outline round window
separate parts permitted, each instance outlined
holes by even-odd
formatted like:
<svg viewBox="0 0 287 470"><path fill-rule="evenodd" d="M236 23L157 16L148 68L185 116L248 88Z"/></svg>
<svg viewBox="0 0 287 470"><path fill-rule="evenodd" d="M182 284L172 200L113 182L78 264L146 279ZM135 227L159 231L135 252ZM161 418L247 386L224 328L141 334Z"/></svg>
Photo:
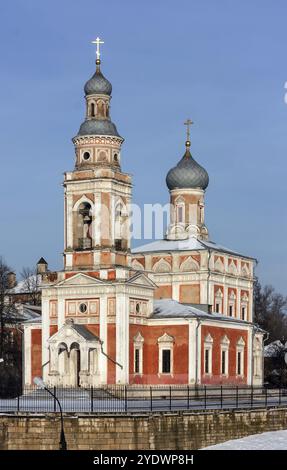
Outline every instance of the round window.
<svg viewBox="0 0 287 470"><path fill-rule="evenodd" d="M81 303L79 307L80 314L81 313L86 313L87 311L87 305L85 303Z"/></svg>
<svg viewBox="0 0 287 470"><path fill-rule="evenodd" d="M84 160L86 161L90 159L90 153L88 152L84 152L83 157Z"/></svg>

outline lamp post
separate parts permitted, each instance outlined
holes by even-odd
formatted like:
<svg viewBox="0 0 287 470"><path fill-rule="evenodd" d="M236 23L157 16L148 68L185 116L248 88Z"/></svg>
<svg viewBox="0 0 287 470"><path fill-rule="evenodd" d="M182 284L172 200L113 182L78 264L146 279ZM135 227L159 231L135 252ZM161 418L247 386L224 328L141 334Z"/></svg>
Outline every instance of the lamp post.
<svg viewBox="0 0 287 470"><path fill-rule="evenodd" d="M50 391L46 386L42 378L38 377L34 377L34 383L39 387L46 390L57 402L60 410L61 424L61 429L59 446L59 450L67 450L67 445L64 432L64 425L62 409L59 399L57 398L55 394Z"/></svg>

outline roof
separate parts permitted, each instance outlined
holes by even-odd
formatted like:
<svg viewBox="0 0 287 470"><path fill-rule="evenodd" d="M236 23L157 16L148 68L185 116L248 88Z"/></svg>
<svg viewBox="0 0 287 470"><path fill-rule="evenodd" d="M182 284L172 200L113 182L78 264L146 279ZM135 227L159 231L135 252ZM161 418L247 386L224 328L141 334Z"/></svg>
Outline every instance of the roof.
<svg viewBox="0 0 287 470"><path fill-rule="evenodd" d="M80 127L79 131L77 135L79 136L86 135L109 135L119 137L121 138L114 123L112 122L108 119L103 120L93 119L88 119L83 122Z"/></svg>
<svg viewBox="0 0 287 470"><path fill-rule="evenodd" d="M166 239L154 241L150 243L133 248L132 251L133 254L149 252L161 252L180 251L203 250L207 250L209 249L226 253L229 253L236 256L242 256L246 258L255 259L249 256L243 255L238 252L211 241L200 240L194 237L190 237L190 238L182 240L168 240Z"/></svg>
<svg viewBox="0 0 287 470"><path fill-rule="evenodd" d="M41 306L37 306L28 304L14 304L13 306L13 310L9 310L7 314L8 315L7 320L9 324L9 319L11 319L11 322L22 323L30 322L41 321Z"/></svg>
<svg viewBox="0 0 287 470"><path fill-rule="evenodd" d="M85 95L102 94L110 96L112 92L112 86L110 82L105 78L100 69L100 65L97 65L96 70L92 77L86 82L85 87L84 86Z"/></svg>
<svg viewBox="0 0 287 470"><path fill-rule="evenodd" d="M41 257L37 263L38 264L43 264L48 265L47 261L42 257Z"/></svg>
<svg viewBox="0 0 287 470"><path fill-rule="evenodd" d="M42 279L41 275L33 275L26 279L22 279L21 281L17 282L16 286L9 290L9 294L18 294L31 293L31 289L33 292L36 287L39 288L39 292L40 292L40 288L39 287L41 283ZM29 286L30 284L31 288L29 289L28 285Z"/></svg>
<svg viewBox="0 0 287 470"><path fill-rule="evenodd" d="M250 323L243 320L238 319L233 317L229 317L218 313L208 313L198 308L196 308L190 304L184 304L180 303L175 300L171 299L161 299L154 301L154 309L152 313L151 318L157 319L158 318L196 318L209 320L214 321L224 321L236 323L240 323L245 325Z"/></svg>
<svg viewBox="0 0 287 470"><path fill-rule="evenodd" d="M91 331L86 328L86 326L74 323L70 325L70 326L79 333L82 337L88 341L96 340L101 342L100 338L92 333Z"/></svg>
<svg viewBox="0 0 287 470"><path fill-rule="evenodd" d="M200 188L204 190L207 188L209 181L209 177L207 171L200 165L194 160L190 152L189 147L187 147L184 155L177 165L171 169L169 171L166 178L166 182L169 189L170 190L181 188Z"/></svg>

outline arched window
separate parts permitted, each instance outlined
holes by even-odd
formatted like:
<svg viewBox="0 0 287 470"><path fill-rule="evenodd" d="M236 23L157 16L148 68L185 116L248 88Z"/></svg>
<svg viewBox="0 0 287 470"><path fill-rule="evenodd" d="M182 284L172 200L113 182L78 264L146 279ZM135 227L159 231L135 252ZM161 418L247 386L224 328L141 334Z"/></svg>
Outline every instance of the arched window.
<svg viewBox="0 0 287 470"><path fill-rule="evenodd" d="M78 244L78 249L88 249L92 247L92 222L91 205L86 202L82 202L79 207L78 212L77 222Z"/></svg>
<svg viewBox="0 0 287 470"><path fill-rule="evenodd" d="M93 103L91 103L91 109L90 107L91 111L91 117L95 117L95 104Z"/></svg>
<svg viewBox="0 0 287 470"><path fill-rule="evenodd" d="M127 229L126 224L128 219L127 212L123 202L122 201L118 201L115 207L114 229L115 249L119 251L120 251L126 248L127 244Z"/></svg>
<svg viewBox="0 0 287 470"><path fill-rule="evenodd" d="M178 223L183 223L185 218L185 204L183 199L182 198L178 198L176 201L175 212L175 222Z"/></svg>
<svg viewBox="0 0 287 470"><path fill-rule="evenodd" d="M204 341L204 374L207 375L212 375L212 361L213 339L209 333L205 338Z"/></svg>

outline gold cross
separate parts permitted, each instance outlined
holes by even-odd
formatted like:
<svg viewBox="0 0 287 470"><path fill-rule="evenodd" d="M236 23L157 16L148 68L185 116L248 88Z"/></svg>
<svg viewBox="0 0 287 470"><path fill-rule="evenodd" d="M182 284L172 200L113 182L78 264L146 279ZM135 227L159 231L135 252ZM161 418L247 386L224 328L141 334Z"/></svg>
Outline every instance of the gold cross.
<svg viewBox="0 0 287 470"><path fill-rule="evenodd" d="M187 119L184 123L185 126L186 124L187 128L187 140L189 143L190 139L190 127L193 123L193 121L189 119Z"/></svg>
<svg viewBox="0 0 287 470"><path fill-rule="evenodd" d="M100 45L105 43L103 42L105 41L103 41L98 37L97 36L96 40L92 41L92 44L96 44L96 57L97 61L100 61Z"/></svg>

